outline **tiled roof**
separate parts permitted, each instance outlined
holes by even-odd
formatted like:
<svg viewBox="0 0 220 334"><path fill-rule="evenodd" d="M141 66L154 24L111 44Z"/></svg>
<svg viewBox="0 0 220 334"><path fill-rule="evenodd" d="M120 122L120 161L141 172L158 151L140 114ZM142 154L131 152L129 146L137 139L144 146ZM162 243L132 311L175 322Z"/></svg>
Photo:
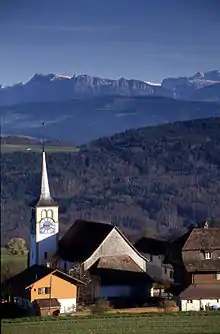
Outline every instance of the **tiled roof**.
<svg viewBox="0 0 220 334"><path fill-rule="evenodd" d="M98 260L96 264L97 268L108 269L119 270L124 271L139 272L143 272L143 271L133 260L130 256L124 255L120 255L122 256L108 256L102 257Z"/></svg>
<svg viewBox="0 0 220 334"><path fill-rule="evenodd" d="M207 251L213 249L220 249L220 228L194 228L190 234L183 248L183 251L192 250L203 250Z"/></svg>
<svg viewBox="0 0 220 334"><path fill-rule="evenodd" d="M220 271L220 259L211 259L205 260L207 259L199 260L191 259L191 257L189 256L184 256L188 254L183 254L183 258L185 267L187 271L191 272L198 271Z"/></svg>
<svg viewBox="0 0 220 334"><path fill-rule="evenodd" d="M38 265L34 265L30 267L29 267L23 271L9 279L6 284L10 284L10 285L14 291L18 291L19 292L24 289L28 286L32 284L36 281L44 277L54 271L54 269L43 266Z"/></svg>
<svg viewBox="0 0 220 334"><path fill-rule="evenodd" d="M183 299L189 300L192 299L219 299L220 297L220 284L208 284L204 283L202 284L193 284L191 285L185 290L180 294L180 298Z"/></svg>
<svg viewBox="0 0 220 334"><path fill-rule="evenodd" d="M35 282L41 279L49 274L52 274L57 276L64 280L71 282L73 284L84 284L84 283L77 279L57 269L51 268L44 266L38 265L34 265L30 267L29 267L23 271L9 279L7 282L8 286L9 284L14 292L15 293L19 293L23 290L24 290L30 286Z"/></svg>

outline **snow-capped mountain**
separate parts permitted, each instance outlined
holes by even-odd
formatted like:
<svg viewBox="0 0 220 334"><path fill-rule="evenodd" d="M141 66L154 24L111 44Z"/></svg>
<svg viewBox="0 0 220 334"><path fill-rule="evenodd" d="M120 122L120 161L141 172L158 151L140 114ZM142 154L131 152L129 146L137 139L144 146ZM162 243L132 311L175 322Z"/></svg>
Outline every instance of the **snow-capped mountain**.
<svg viewBox="0 0 220 334"><path fill-rule="evenodd" d="M171 78L164 79L161 84L155 84L148 81L121 78L116 80L105 79L86 75L78 75L68 76L51 73L46 75L37 73L31 79L24 83L20 83L10 86L0 86L0 106L31 102L53 102L70 100L74 98L84 97L105 96L125 96L129 97L140 96L156 96L171 97L176 99L197 100L207 100L220 101L220 70L215 70L204 73L197 73L191 77ZM203 90L205 97L203 99Z"/></svg>
<svg viewBox="0 0 220 334"><path fill-rule="evenodd" d="M166 90L172 91L174 98L184 99L191 100L205 100L220 101L220 70L214 70L204 73L198 72L194 75L190 77L168 78L164 79L162 83L162 87L168 89ZM204 91L204 96L202 95ZM205 88L210 87L207 89Z"/></svg>

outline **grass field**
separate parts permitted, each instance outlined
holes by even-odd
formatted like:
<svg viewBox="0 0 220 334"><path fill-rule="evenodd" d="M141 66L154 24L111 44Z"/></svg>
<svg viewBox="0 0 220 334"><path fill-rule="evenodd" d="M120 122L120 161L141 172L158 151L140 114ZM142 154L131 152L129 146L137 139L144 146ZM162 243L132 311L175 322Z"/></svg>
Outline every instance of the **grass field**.
<svg viewBox="0 0 220 334"><path fill-rule="evenodd" d="M8 252L5 248L1 247L1 267L5 265L9 266L13 274L17 274L19 272L23 270L27 267L27 254L23 255L13 255Z"/></svg>
<svg viewBox="0 0 220 334"><path fill-rule="evenodd" d="M102 334L104 333L109 334L113 333L124 334L129 334L133 333L140 334L182 334L186 333L193 334L220 334L220 314L215 312L205 313L181 313L177 313L136 315L121 314L119 315L111 315L100 317L90 316L92 317L76 317L62 318L64 317L48 318L50 317L38 319L32 318L13 320L2 320L2 334L40 334L47 333L60 334L64 333L87 334Z"/></svg>
<svg viewBox="0 0 220 334"><path fill-rule="evenodd" d="M42 151L42 147L39 143L39 145L35 144L22 144L18 145L14 144L2 144L1 147L1 152L4 153L23 152L40 152ZM73 146L63 146L49 145L47 146L46 147L46 151L49 152L53 153L60 152L74 152L78 151L78 148Z"/></svg>

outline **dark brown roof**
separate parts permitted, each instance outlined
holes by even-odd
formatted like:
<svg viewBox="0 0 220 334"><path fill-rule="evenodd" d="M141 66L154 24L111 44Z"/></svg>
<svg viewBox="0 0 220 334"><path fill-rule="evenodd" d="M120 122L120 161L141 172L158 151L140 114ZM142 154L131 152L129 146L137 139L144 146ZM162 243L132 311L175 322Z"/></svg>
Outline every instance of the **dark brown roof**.
<svg viewBox="0 0 220 334"><path fill-rule="evenodd" d="M32 265L34 266L29 267L20 273L14 276L7 281L7 284L10 284L14 292L18 292L19 293L23 290L24 290L30 286L35 282L41 279L49 274L52 274L72 283L73 284L84 284L83 282L57 269L51 268L44 266L36 265Z"/></svg>
<svg viewBox="0 0 220 334"><path fill-rule="evenodd" d="M7 282L11 286L14 291L18 291L19 292L24 289L28 286L32 284L36 281L44 277L54 271L54 269L43 266L36 265L32 265L34 266L29 267L23 271L9 279Z"/></svg>
<svg viewBox="0 0 220 334"><path fill-rule="evenodd" d="M72 262L83 262L89 258L100 245L111 231L115 229L121 236L137 254L145 260L146 260L137 250L133 245L123 234L116 226L110 224L98 222L79 220L77 220L70 228L59 242L59 249L56 256L60 257L64 260Z"/></svg>
<svg viewBox="0 0 220 334"><path fill-rule="evenodd" d="M190 234L183 248L183 251L192 250L203 250L220 249L220 228L194 228Z"/></svg>
<svg viewBox="0 0 220 334"><path fill-rule="evenodd" d="M45 199L39 199L36 204L37 208L39 206L41 207L46 206L44 207L51 206L59 206L52 198L47 200Z"/></svg>
<svg viewBox="0 0 220 334"><path fill-rule="evenodd" d="M164 263L170 263L174 264L183 265L182 256L182 249L192 230L191 228L190 230L189 230L181 236L176 239L168 244L167 247L167 252L164 261Z"/></svg>
<svg viewBox="0 0 220 334"><path fill-rule="evenodd" d="M162 240L151 238L145 237L141 237L140 239L135 242L134 246L139 252L144 253L149 253L153 255L158 255L162 254L165 255L168 244L168 242L164 240Z"/></svg>
<svg viewBox="0 0 220 334"><path fill-rule="evenodd" d="M34 300L34 302L38 307L42 309L43 308L55 307L60 308L60 304L57 299L58 298L54 298L48 299L50 298L46 298L44 299L38 299Z"/></svg>
<svg viewBox="0 0 220 334"><path fill-rule="evenodd" d="M191 257L184 253L187 253L185 252L184 251L183 257L184 263L186 270L190 272L201 271L220 271L220 259L207 259L199 260L191 259Z"/></svg>
<svg viewBox="0 0 220 334"><path fill-rule="evenodd" d="M86 284L82 281L72 276L57 269L56 268L52 274L53 275L58 277L62 279L71 283L71 284L80 285L84 285Z"/></svg>
<svg viewBox="0 0 220 334"><path fill-rule="evenodd" d="M74 224L68 230L60 241L59 244L59 254L64 260L68 260L72 262L77 261L83 262L94 252L105 238L111 231L114 227L113 225L109 224L90 221L80 220L76 220Z"/></svg>
<svg viewBox="0 0 220 334"><path fill-rule="evenodd" d="M143 272L143 271L133 260L130 256L124 255L120 255L122 256L108 256L99 258L95 265L96 265L97 268L108 269L125 271L138 272Z"/></svg>
<svg viewBox="0 0 220 334"><path fill-rule="evenodd" d="M208 284L202 283L204 284L196 284L198 285L193 284L191 285L185 290L180 294L180 298L189 300L192 299L219 299L220 297L220 284Z"/></svg>

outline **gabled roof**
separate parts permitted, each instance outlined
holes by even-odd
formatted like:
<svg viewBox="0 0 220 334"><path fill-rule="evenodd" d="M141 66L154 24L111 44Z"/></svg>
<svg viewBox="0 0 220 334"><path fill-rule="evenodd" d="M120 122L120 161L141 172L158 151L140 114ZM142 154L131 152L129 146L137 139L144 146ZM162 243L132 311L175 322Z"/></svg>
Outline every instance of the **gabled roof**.
<svg viewBox="0 0 220 334"><path fill-rule="evenodd" d="M9 285L12 286L12 289L20 292L20 291L28 288L33 284L43 278L50 274L55 275L63 279L72 283L73 284L83 284L85 283L73 277L68 275L60 270L38 265L34 265L30 267L29 267L20 273L14 276L7 281L7 284L11 284Z"/></svg>
<svg viewBox="0 0 220 334"><path fill-rule="evenodd" d="M180 294L180 298L183 299L187 300L196 299L219 299L220 297L220 289L219 284L210 284L203 283L199 284L193 284L191 285L185 290Z"/></svg>
<svg viewBox="0 0 220 334"><path fill-rule="evenodd" d="M113 225L99 222L81 220L77 220L70 228L59 242L59 248L58 253L61 258L68 261L73 262L83 262L87 260L95 251L114 228L121 236L138 255L146 260L137 250L131 243L117 227Z"/></svg>
<svg viewBox="0 0 220 334"><path fill-rule="evenodd" d="M62 238L59 243L59 248L58 252L62 259L72 262L78 261L81 262L85 261L94 252L109 233L113 230L114 226L110 224L103 223L91 221L80 220L76 220Z"/></svg>
<svg viewBox="0 0 220 334"><path fill-rule="evenodd" d="M34 266L29 267L11 278L6 282L11 285L13 289L19 290L19 291L24 289L28 286L39 280L54 271L54 269L43 266L36 265L32 265Z"/></svg>
<svg viewBox="0 0 220 334"><path fill-rule="evenodd" d="M206 251L213 249L220 249L220 228L194 228L190 234L184 245L183 250L183 251L196 250L202 250Z"/></svg>

